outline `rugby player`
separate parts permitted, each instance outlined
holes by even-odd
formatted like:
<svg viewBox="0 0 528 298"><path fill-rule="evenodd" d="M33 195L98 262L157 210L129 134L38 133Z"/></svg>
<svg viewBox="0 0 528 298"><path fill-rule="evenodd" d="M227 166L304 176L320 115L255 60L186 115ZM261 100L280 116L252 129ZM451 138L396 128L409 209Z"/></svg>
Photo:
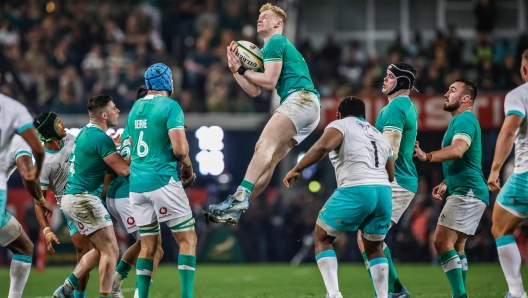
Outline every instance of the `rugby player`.
<svg viewBox="0 0 528 298"><path fill-rule="evenodd" d="M444 181L433 189L433 198L441 201L446 189L449 194L438 221L434 237L434 245L445 273L451 286L454 298L467 298L466 287L466 280L468 264L465 252L465 243L469 236L474 234L485 209L489 202L489 194L481 166L482 155L481 130L478 120L472 111L477 94L476 84L469 80L459 79L450 85L449 89L445 95L446 100L443 108L453 116L444 137L441 150L426 153L420 149L418 141L415 146L415 154L421 161L436 162L442 162Z"/></svg>
<svg viewBox="0 0 528 298"><path fill-rule="evenodd" d="M411 65L402 62L388 65L381 92L388 96L388 104L381 110L376 122L376 127L388 140L394 153L395 167L395 180L391 183L392 193L392 207L391 226L397 224L403 214L416 194L418 186L418 178L416 169L412 159L413 152L416 139L418 114L416 108L409 97L415 78L416 71ZM400 281L392 259L389 247L384 243L384 252L387 258L389 266L389 291L393 298L409 298L410 294ZM358 244L370 277L369 263L362 245L362 239L358 233Z"/></svg>
<svg viewBox="0 0 528 298"><path fill-rule="evenodd" d="M33 125L31 116L25 107L19 102L0 93L0 118L2 122L0 138L0 246L9 248L13 253L10 269L10 279L9 298L21 298L22 294L30 272L34 246L18 221L6 210L7 196L7 185L8 173L12 171L13 161L10 168L10 151L19 153L12 155L25 184L33 197L38 197L38 203L49 212L53 212L40 193L34 194L32 190L39 192L38 187L32 187L37 183L44 159L44 151ZM19 135L31 148L31 153L26 150L18 150L16 144L11 147L15 134ZM35 165L31 160L30 153L35 159ZM22 140L17 143L20 144Z"/></svg>
<svg viewBox="0 0 528 298"><path fill-rule="evenodd" d="M169 97L173 91L172 71L164 64L158 63L149 67L144 75L148 95L136 101L128 116L125 134L129 136L131 149L130 200L133 215L141 236L141 249L136 264L138 294L140 298L148 297L149 287L154 266L154 259L160 240L160 223L165 222L172 232L180 248L178 259L182 297L187 298L193 297L194 283L194 276L196 265L196 245L197 239L194 227L194 220L188 199L182 185L194 177L191 161L188 154L189 148L185 133L184 114L179 104ZM181 182L176 169L176 162L181 163Z"/></svg>
<svg viewBox="0 0 528 298"><path fill-rule="evenodd" d="M75 141L75 136L66 132L65 128L65 124L56 113L50 111L41 113L35 118L33 123L36 128L44 147L46 158L40 176L40 187L45 198L48 190L52 191L55 196L59 207L67 183L68 175L69 158ZM77 264L91 248L91 245L87 237L81 234L77 228L68 217L64 216L67 223L72 242L76 250ZM46 246L48 253L53 256L55 253L53 242L59 244L59 240L51 229L43 210L39 206L35 206L36 215L40 226L45 236ZM86 294L86 287L90 274L86 274L81 280L74 292L74 298L83 298Z"/></svg>
<svg viewBox="0 0 528 298"><path fill-rule="evenodd" d="M72 297L82 278L96 266L99 265L100 292L98 297L110 297L114 274L119 253L111 219L101 200L100 186L103 184L106 172L111 169L121 176L128 176L130 171L129 164L117 153L115 144L111 137L106 134L107 129L118 124L119 111L110 96L104 95L96 95L89 99L87 106L89 111L90 123L81 129L76 139L69 158L69 169L67 185L61 201L61 207L66 216L78 227L80 233L87 236L93 247L79 262L75 269L55 292L53 298Z"/></svg>
<svg viewBox="0 0 528 298"><path fill-rule="evenodd" d="M394 162L391 146L383 134L365 120L365 105L359 98L349 97L340 102L336 120L329 124L320 138L293 169L286 175L283 181L287 187L291 187L291 183L297 180L303 170L320 161L328 154L335 169L338 187L320 211L315 227L314 238L316 260L327 290L327 298L342 298L338 285L336 254L331 243L343 232L361 230L361 236L368 260L377 297L384 298L388 297L388 261L383 252L383 240L390 227L392 204L390 181L394 181Z"/></svg>
<svg viewBox="0 0 528 298"><path fill-rule="evenodd" d="M270 90L276 89L281 99L280 105L266 125L256 145L253 157L249 165L244 179L235 193L219 204L210 205L204 212L205 217L214 222L224 222L236 224L240 217L241 213L249 208L249 202L261 193L269 183L276 166L294 146L300 143L317 127L320 117L320 102L319 95L312 82L307 65L300 53L288 39L282 35L286 19L286 13L279 7L268 3L261 7L256 31L263 37L265 43L262 50L264 58L264 67L257 71L248 71L242 65L240 60L236 55L237 50L233 41L227 49L228 64L237 82L250 96L255 97L261 93L262 88Z"/></svg>
<svg viewBox="0 0 528 298"><path fill-rule="evenodd" d="M520 269L522 262L518 246L513 235L514 231L521 222L528 217L528 125L525 118L528 110L528 86L524 83L507 94L504 102L505 119L497 140L492 168L487 183L490 191L500 190L493 209L492 224L492 233L495 239L500 263L508 285L507 298L528 298L524 290ZM499 175L501 169L512 149L515 143L515 165L514 172L508 179L501 190ZM528 82L528 49L522 54L521 75L524 82Z"/></svg>

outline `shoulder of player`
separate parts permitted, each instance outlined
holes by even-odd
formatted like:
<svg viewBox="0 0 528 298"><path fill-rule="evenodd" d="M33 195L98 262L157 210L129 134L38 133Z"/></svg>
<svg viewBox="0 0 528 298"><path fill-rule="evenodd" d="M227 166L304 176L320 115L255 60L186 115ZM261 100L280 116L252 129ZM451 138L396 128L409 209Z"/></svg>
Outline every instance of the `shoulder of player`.
<svg viewBox="0 0 528 298"><path fill-rule="evenodd" d="M514 98L515 98L519 97L525 101L528 99L528 83L525 83L515 88L507 93L505 99L506 101L511 100Z"/></svg>
<svg viewBox="0 0 528 298"><path fill-rule="evenodd" d="M285 45L288 41L288 40L284 35L280 34L274 34L266 43L266 45L280 46Z"/></svg>
<svg viewBox="0 0 528 298"><path fill-rule="evenodd" d="M473 112L468 110L469 111L465 111L458 115L452 118L451 123L459 125L474 125L480 127L479 121Z"/></svg>

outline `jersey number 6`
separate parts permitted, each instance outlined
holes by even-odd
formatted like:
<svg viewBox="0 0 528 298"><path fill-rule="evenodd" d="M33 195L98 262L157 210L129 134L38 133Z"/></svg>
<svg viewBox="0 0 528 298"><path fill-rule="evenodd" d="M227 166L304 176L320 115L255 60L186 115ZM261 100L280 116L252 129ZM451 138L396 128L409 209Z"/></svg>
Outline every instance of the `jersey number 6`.
<svg viewBox="0 0 528 298"><path fill-rule="evenodd" d="M143 139L143 131L140 131L137 150L138 154L139 157L143 157L147 156L149 149L148 145L145 141L141 140Z"/></svg>

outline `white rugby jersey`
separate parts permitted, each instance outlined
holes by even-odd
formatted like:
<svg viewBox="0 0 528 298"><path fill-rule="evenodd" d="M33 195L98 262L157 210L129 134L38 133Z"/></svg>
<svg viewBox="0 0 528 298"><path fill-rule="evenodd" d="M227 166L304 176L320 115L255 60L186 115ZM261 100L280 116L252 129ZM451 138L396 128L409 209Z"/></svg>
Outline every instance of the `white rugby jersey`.
<svg viewBox="0 0 528 298"><path fill-rule="evenodd" d="M515 143L515 164L514 173L521 173L528 172L528 124L526 118L528 107L528 83L524 83L511 91L506 95L504 106L505 115L508 116L514 114L523 118L523 120L516 132Z"/></svg>
<svg viewBox="0 0 528 298"><path fill-rule="evenodd" d="M19 102L0 93L0 190L6 190L7 188L8 157L11 141L15 134L19 134L33 126L33 120L26 107Z"/></svg>
<svg viewBox="0 0 528 298"><path fill-rule="evenodd" d="M373 126L363 119L354 117L347 117L345 118L331 122L325 129L334 128L340 131L343 135L343 140L340 146L329 153L329 157L335 169L337 183L338 187L345 187L371 184L390 185L388 178L388 174L385 168L387 162L393 155L392 150L389 143L383 135Z"/></svg>
<svg viewBox="0 0 528 298"><path fill-rule="evenodd" d="M68 176L69 163L68 163L70 154L75 141L75 136L69 133L61 140L62 144L60 151L52 151L45 148L45 158L40 175L40 181L42 190L50 189L54 194L57 200L59 206L64 191L66 187Z"/></svg>
<svg viewBox="0 0 528 298"><path fill-rule="evenodd" d="M23 138L18 135L14 135L7 155L7 180L16 169L17 167L16 161L18 157L25 155L32 157L31 150L30 146L26 142Z"/></svg>

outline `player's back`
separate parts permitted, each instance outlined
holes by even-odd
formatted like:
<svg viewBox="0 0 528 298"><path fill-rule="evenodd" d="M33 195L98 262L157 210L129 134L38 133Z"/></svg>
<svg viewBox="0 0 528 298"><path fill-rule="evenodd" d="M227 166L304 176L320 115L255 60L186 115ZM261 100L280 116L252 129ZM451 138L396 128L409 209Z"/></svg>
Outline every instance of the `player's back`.
<svg viewBox="0 0 528 298"><path fill-rule="evenodd" d="M157 95L148 95L137 101L130 112L127 122L127 130L131 140L132 148L131 154L132 158L130 180L130 192L146 192L158 189L168 184L171 178L179 182L176 167L177 160L174 155L172 145L168 134L171 129L184 129L184 118L182 109L176 101L168 97Z"/></svg>
<svg viewBox="0 0 528 298"><path fill-rule="evenodd" d="M388 175L385 166L389 158L392 158L392 150L389 143L381 133L373 126L362 118L352 117L344 117L346 118L334 121L328 125L326 129L331 128L337 128L343 135L343 140L340 146L335 150L329 153L330 159L335 169L338 187L354 186L371 184L384 185L389 185Z"/></svg>
<svg viewBox="0 0 528 298"><path fill-rule="evenodd" d="M67 184L64 194L74 194L87 193L100 196L100 187L103 183L105 174L109 167L103 159L116 152L112 139L100 128L97 125L89 124L82 128L75 140L73 147L70 154L69 163L69 170Z"/></svg>
<svg viewBox="0 0 528 298"><path fill-rule="evenodd" d="M117 175L111 182L107 190L107 199L129 198L129 181L128 177L125 177ZM123 132L120 147L120 154L125 160L130 158L131 152L130 139L128 135L128 130L125 128Z"/></svg>
<svg viewBox="0 0 528 298"><path fill-rule="evenodd" d="M33 126L33 119L25 107L19 102L0 93L0 169L0 189L6 189L7 179L8 156L11 142L14 135L18 133L19 134L25 130Z"/></svg>
<svg viewBox="0 0 528 298"><path fill-rule="evenodd" d="M523 118L523 120L516 132L515 143L515 166L514 173L523 173L528 172L528 123L526 119L526 116L528 112L528 84L525 83L510 91L506 96L504 105L506 116L513 114L517 115Z"/></svg>

